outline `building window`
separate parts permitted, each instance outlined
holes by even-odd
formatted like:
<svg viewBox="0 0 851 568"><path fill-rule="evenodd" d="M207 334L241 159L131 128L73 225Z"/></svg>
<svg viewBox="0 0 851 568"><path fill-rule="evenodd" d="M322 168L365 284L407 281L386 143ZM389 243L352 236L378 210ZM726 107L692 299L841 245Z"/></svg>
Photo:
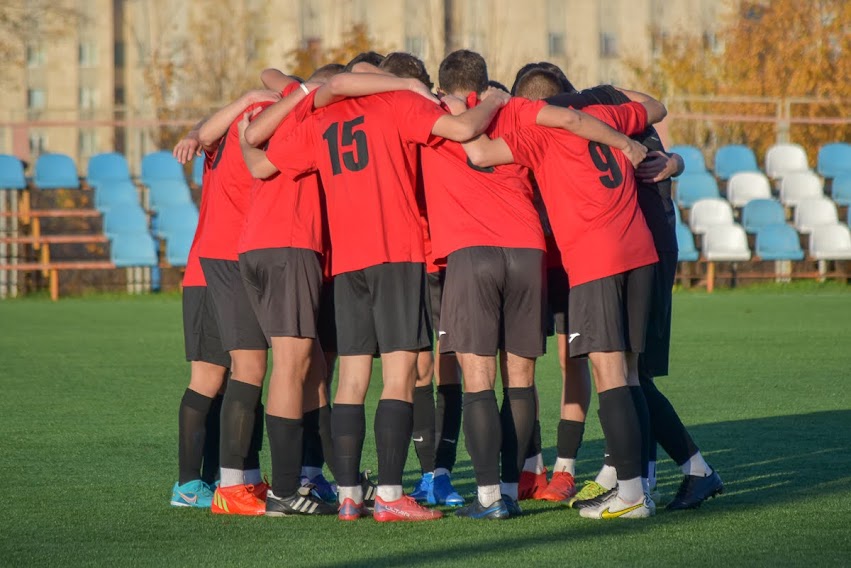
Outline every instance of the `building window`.
<svg viewBox="0 0 851 568"><path fill-rule="evenodd" d="M30 152L34 157L46 152L47 144L48 143L47 136L44 132L32 130L29 133L29 140Z"/></svg>
<svg viewBox="0 0 851 568"><path fill-rule="evenodd" d="M115 87L114 94L114 105L121 106L125 105L125 87Z"/></svg>
<svg viewBox="0 0 851 568"><path fill-rule="evenodd" d="M82 67L93 67L97 65L97 49L95 44L90 42L79 43L79 65Z"/></svg>
<svg viewBox="0 0 851 568"><path fill-rule="evenodd" d="M565 38L563 33L550 32L548 35L548 55L551 57L565 56Z"/></svg>
<svg viewBox="0 0 851 568"><path fill-rule="evenodd" d="M28 45L26 50L27 62L27 66L30 68L36 68L44 65L46 59L44 49L39 45Z"/></svg>
<svg viewBox="0 0 851 568"><path fill-rule="evenodd" d="M80 154L83 156L90 156L96 154L98 150L97 145L97 132L94 130L81 130L79 133L79 142Z"/></svg>
<svg viewBox="0 0 851 568"><path fill-rule="evenodd" d="M28 89L27 94L28 108L32 110L36 110L43 109L46 105L46 92L42 89Z"/></svg>
<svg viewBox="0 0 851 568"><path fill-rule="evenodd" d="M405 51L421 59L425 58L425 42L423 37L419 36L409 36L405 38Z"/></svg>
<svg viewBox="0 0 851 568"><path fill-rule="evenodd" d="M98 92L96 89L89 87L81 87L79 90L79 108L88 110L95 109L98 105Z"/></svg>
<svg viewBox="0 0 851 568"><path fill-rule="evenodd" d="M123 42L116 42L114 45L114 66L117 68L123 68L125 64L125 46Z"/></svg>
<svg viewBox="0 0 851 568"><path fill-rule="evenodd" d="M617 39L613 33L607 32L602 32L600 35L600 56L606 58L612 58L617 57L618 52Z"/></svg>

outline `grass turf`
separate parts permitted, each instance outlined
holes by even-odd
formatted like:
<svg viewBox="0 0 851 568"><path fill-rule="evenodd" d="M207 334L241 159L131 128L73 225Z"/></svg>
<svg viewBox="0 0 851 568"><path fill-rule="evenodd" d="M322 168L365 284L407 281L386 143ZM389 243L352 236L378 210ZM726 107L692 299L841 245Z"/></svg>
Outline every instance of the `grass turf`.
<svg viewBox="0 0 851 568"><path fill-rule="evenodd" d="M706 455L725 480L727 492L695 512L665 513L645 521L590 521L552 504L525 502L526 516L499 523L447 518L435 523L379 525L370 519L344 525L333 518L239 518L214 516L203 510L172 509L167 501L176 475L176 411L188 378L188 366L182 359L180 304L178 296L64 299L58 303L32 299L0 302L0 385L0 467L6 512L0 517L0 562L4 565L251 565L281 563L286 566L545 564L553 563L643 565L847 565L851 556L851 340L851 296L845 288L782 290L676 294L671 377L659 381ZM546 462L553 463L559 391L557 364L551 354L538 364ZM596 472L602 450L598 420L590 421L577 469L581 479ZM664 504L676 489L681 474L660 452L659 482ZM460 450L455 483L465 496L474 490L469 458ZM405 474L408 489L419 478L413 450ZM363 466L376 468L370 433ZM368 412L375 407L377 392L372 388Z"/></svg>

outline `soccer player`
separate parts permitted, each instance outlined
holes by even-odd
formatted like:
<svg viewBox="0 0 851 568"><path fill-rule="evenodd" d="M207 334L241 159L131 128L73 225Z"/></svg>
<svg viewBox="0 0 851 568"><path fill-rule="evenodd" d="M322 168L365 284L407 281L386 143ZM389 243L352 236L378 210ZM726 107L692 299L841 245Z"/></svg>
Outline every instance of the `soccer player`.
<svg viewBox="0 0 851 568"><path fill-rule="evenodd" d="M649 231L637 204L636 185L631 164L621 152L596 142L590 142L554 129L533 127L507 134L503 139L488 140L483 137L466 147L472 162L481 167L517 162L530 167L535 174L571 284L568 341L572 356L588 355L593 366L599 399L601 424L617 468L618 486L595 506L582 509L580 515L591 518L638 518L653 515L655 507L642 482L641 460L642 440L641 425L628 381L637 381L637 357L643 348L654 263L658 260ZM645 129L648 120L656 122L665 116L665 108L656 101L649 99L642 104L634 103L617 107L591 107L584 109L629 135ZM549 85L553 93L559 93L561 86L556 75L544 72L517 87L517 95L524 96ZM565 179L564 171L570 171L573 175Z"/></svg>
<svg viewBox="0 0 851 568"><path fill-rule="evenodd" d="M442 516L440 512L425 509L403 493L401 480L412 431L412 402L418 352L432 346L426 308L426 283L422 232L416 200L417 145L431 144L445 137L463 141L480 134L503 102L498 98L457 118L449 115L427 99L430 95L420 83L410 80L405 84L423 95L401 91L331 102L339 98L334 87L340 74L312 93L308 99L317 110L300 124L287 139L266 153L243 143L243 152L252 175L263 178L278 172L293 178L319 170L326 198L332 247L338 348L340 356L340 381L335 397L332 421L341 520L355 520L365 514L358 475L365 430L364 402L371 375L373 354L380 351L384 384L375 419L375 430L380 482L373 515L378 522L434 520Z"/></svg>

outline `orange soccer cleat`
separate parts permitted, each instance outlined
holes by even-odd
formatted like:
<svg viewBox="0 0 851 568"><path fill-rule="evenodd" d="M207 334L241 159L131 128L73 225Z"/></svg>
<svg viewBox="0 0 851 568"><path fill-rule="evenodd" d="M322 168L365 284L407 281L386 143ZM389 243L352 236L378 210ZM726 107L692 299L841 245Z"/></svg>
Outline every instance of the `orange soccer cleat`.
<svg viewBox="0 0 851 568"><path fill-rule="evenodd" d="M363 503L355 503L353 499L347 497L340 505L338 509L338 519L345 521L354 521L366 516L369 514Z"/></svg>
<svg viewBox="0 0 851 568"><path fill-rule="evenodd" d="M566 501L575 496L577 491L574 476L567 472L555 472L549 484L544 491L541 492L540 497L535 497L543 500L557 502Z"/></svg>
<svg viewBox="0 0 851 568"><path fill-rule="evenodd" d="M519 500L542 499L541 496L548 486L547 475L547 471L545 468L541 473L537 474L527 471L522 471L520 477L518 489L518 496Z"/></svg>
<svg viewBox="0 0 851 568"><path fill-rule="evenodd" d="M407 522L437 520L443 516L441 512L436 510L428 509L418 504L414 499L404 494L400 499L393 501L387 502L376 496L374 511L373 515L375 520L379 522Z"/></svg>
<svg viewBox="0 0 851 568"><path fill-rule="evenodd" d="M217 514L224 514L254 516L264 515L266 511L265 503L252 493L254 486L250 485L238 485L234 486L222 487L217 488L213 496L213 502L211 508L212 513Z"/></svg>
<svg viewBox="0 0 851 568"><path fill-rule="evenodd" d="M266 501L267 494L270 488L270 486L265 479L258 484L254 485L245 485L248 489L254 496L262 501Z"/></svg>

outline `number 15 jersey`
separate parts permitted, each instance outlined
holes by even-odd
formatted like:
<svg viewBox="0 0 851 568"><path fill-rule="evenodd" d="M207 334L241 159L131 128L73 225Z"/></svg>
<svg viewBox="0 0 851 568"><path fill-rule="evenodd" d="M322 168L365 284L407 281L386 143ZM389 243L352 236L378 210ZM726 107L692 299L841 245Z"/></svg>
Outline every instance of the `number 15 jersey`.
<svg viewBox="0 0 851 568"><path fill-rule="evenodd" d="M637 202L637 186L632 165L623 153L604 145L581 138L563 130L536 126L518 130L503 136L517 163L532 169L540 189L555 239L562 256L563 264L568 273L571 287L657 262L658 258L651 235ZM636 102L618 106L590 106L582 110L629 136L644 131L648 117L644 107Z"/></svg>
<svg viewBox="0 0 851 568"><path fill-rule="evenodd" d="M287 138L268 150L267 157L283 174L294 178L310 171L319 171L325 193L332 254L332 273L336 275L389 262L424 262L423 237L415 191L417 171L419 166L417 146L435 143L440 140L430 134L435 123L445 113L440 107L420 96L405 90L345 100L317 110L306 118ZM313 104L314 90L304 104Z"/></svg>

